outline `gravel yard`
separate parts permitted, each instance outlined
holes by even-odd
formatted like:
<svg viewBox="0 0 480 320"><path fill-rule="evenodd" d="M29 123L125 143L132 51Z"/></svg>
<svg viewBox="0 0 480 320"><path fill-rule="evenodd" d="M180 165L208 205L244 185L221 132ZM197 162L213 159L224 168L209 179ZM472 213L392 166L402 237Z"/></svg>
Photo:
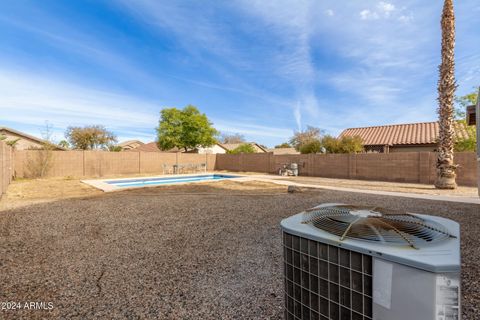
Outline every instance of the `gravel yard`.
<svg viewBox="0 0 480 320"><path fill-rule="evenodd" d="M281 219L320 203L337 202L388 207L438 215L451 218L461 223L462 235L463 306L464 319L478 319L480 312L480 205L440 202L321 190L308 190L302 193L286 194L286 187L270 184L225 181L215 183L151 188L82 197L37 204L0 211L0 301L24 302L29 301L53 302L53 309L48 311L16 310L0 311L0 319L62 318L67 319L118 318L137 319L283 319L283 294L281 237L279 223Z"/></svg>

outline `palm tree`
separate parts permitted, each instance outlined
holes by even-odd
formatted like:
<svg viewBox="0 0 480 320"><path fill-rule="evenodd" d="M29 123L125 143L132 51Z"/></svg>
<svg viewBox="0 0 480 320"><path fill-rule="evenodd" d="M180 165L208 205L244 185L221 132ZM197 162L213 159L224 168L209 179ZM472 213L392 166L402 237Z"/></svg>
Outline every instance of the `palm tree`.
<svg viewBox="0 0 480 320"><path fill-rule="evenodd" d="M438 99L439 105L438 109L439 119L439 130L438 153L436 165L437 171L437 178L435 182L435 187L441 189L455 189L457 185L455 181L456 175L456 166L454 163L454 110L453 106L456 83L454 73L454 57L455 35L455 21L453 5L453 0L445 0L443 10L441 22L442 31L441 64L439 67L440 78L438 84Z"/></svg>

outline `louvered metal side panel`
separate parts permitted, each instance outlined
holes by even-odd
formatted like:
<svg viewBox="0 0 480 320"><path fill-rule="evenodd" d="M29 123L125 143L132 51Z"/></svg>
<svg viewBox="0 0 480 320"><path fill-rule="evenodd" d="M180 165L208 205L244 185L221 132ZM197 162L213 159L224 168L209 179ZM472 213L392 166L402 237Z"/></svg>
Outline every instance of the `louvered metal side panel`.
<svg viewBox="0 0 480 320"><path fill-rule="evenodd" d="M285 305L285 319L358 320L372 320L372 257L326 244L310 240L284 232L283 237L284 259Z"/></svg>

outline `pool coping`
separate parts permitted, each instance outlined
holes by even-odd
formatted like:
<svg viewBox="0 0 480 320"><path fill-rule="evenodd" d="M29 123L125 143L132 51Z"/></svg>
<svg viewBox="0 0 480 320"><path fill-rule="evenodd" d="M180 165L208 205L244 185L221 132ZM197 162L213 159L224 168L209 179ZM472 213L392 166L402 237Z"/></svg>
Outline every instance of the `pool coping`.
<svg viewBox="0 0 480 320"><path fill-rule="evenodd" d="M197 176L210 175L226 175L235 177L235 181L244 181L247 176L239 174L227 174L215 172L211 172L207 171L207 172L187 174L174 174L176 175L169 174L148 176L130 177L117 178L105 179L96 179L80 180L81 182L91 186L105 192L111 192L127 190L143 188L150 187L155 187L177 185L195 183L214 182L219 181L223 181L226 179L207 180L176 182L168 184L162 184L154 185L156 184L137 186L130 186L120 187L106 182L127 180L138 179L149 179L162 178L185 177Z"/></svg>

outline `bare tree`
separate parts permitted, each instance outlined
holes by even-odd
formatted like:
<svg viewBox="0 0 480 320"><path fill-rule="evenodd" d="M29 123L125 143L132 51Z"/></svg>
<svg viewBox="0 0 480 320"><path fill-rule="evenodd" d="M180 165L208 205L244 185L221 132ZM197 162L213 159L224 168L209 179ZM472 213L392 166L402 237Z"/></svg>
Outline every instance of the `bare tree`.
<svg viewBox="0 0 480 320"><path fill-rule="evenodd" d="M33 178L38 178L46 176L46 175L51 168L53 164L53 152L56 148L55 144L52 137L52 132L53 126L46 121L45 123L45 127L42 132L42 136L43 140L41 148L35 148L35 153L28 153L27 164L27 173L28 177Z"/></svg>
<svg viewBox="0 0 480 320"><path fill-rule="evenodd" d="M90 150L100 149L104 149L108 150L109 146L117 141L116 136L111 132L107 130L104 126L100 125L89 125L91 126L77 127L68 127L66 131L65 136L68 140L73 149Z"/></svg>
<svg viewBox="0 0 480 320"><path fill-rule="evenodd" d="M245 141L245 140L244 136L238 133L231 134L225 133L221 133L219 139L220 143L230 144L237 143L244 143Z"/></svg>
<svg viewBox="0 0 480 320"><path fill-rule="evenodd" d="M455 37L455 21L453 4L453 0L445 0L443 10L441 22L442 33L441 58L442 60L439 69L440 76L438 86L438 99L439 105L438 109L439 119L439 131L438 152L436 165L437 171L437 177L435 183L435 187L441 189L454 189L457 187L456 182L456 166L454 163L454 146L455 142L454 135L454 101L456 86L454 71L455 67L454 57Z"/></svg>

